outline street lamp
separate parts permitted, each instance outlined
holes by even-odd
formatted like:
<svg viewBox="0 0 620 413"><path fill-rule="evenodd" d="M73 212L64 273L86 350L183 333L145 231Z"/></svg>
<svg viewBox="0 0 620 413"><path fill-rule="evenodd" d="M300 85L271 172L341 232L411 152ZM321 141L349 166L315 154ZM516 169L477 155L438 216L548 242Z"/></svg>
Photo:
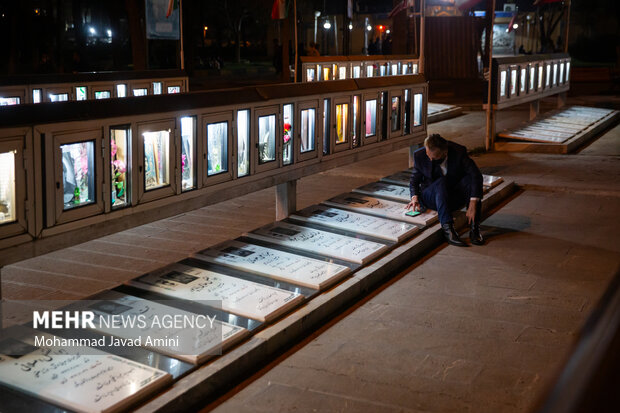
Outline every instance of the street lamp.
<svg viewBox="0 0 620 413"><path fill-rule="evenodd" d="M315 11L314 14L314 43L316 43L317 39L318 18L321 14L321 12L320 11Z"/></svg>
<svg viewBox="0 0 620 413"><path fill-rule="evenodd" d="M331 23L329 21L325 21L325 23L323 25L324 29L329 30L331 27Z"/></svg>

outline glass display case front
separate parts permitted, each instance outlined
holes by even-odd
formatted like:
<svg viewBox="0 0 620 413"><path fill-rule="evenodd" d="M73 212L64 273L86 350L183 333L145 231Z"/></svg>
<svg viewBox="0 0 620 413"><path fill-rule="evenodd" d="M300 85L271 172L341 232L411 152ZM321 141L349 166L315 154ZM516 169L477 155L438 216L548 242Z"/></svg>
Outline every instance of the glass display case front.
<svg viewBox="0 0 620 413"><path fill-rule="evenodd" d="M553 65L553 80L552 84L553 86L557 85L557 79L558 69L558 65L559 64L555 63Z"/></svg>
<svg viewBox="0 0 620 413"><path fill-rule="evenodd" d="M33 103L41 103L42 99L42 90L40 89L33 89L32 94Z"/></svg>
<svg viewBox="0 0 620 413"><path fill-rule="evenodd" d="M543 84L544 76L543 71L544 73L544 65L541 63L538 67L538 85L537 90L539 91L543 89Z"/></svg>
<svg viewBox="0 0 620 413"><path fill-rule="evenodd" d="M329 154L331 149L330 144L330 136L331 127L330 129L331 120L330 115L331 117L331 99L327 98L323 100L323 146L322 151L323 155Z"/></svg>
<svg viewBox="0 0 620 413"><path fill-rule="evenodd" d="M352 146L355 147L359 146L360 142L359 137L359 113L360 97L356 95L353 96L352 113Z"/></svg>
<svg viewBox="0 0 620 413"><path fill-rule="evenodd" d="M336 104L336 137L336 145L343 144L347 142L348 127L349 105L348 103L342 103L340 104Z"/></svg>
<svg viewBox="0 0 620 413"><path fill-rule="evenodd" d="M347 67L345 66L339 68L339 79L342 80L346 79L347 77Z"/></svg>
<svg viewBox="0 0 620 413"><path fill-rule="evenodd" d="M16 201L15 160L16 151L2 151L0 154L0 225L12 222L16 220Z"/></svg>
<svg viewBox="0 0 620 413"><path fill-rule="evenodd" d="M136 88L134 89L133 90L133 96L145 96L148 94L148 90L145 88Z"/></svg>
<svg viewBox="0 0 620 413"><path fill-rule="evenodd" d="M352 67L352 77L355 78L360 78L361 74L361 66L357 65Z"/></svg>
<svg viewBox="0 0 620 413"><path fill-rule="evenodd" d="M116 94L118 98L122 98L126 97L127 93L127 86L124 84L117 84L116 87Z"/></svg>
<svg viewBox="0 0 620 413"><path fill-rule="evenodd" d="M418 64L416 63L414 63L412 67L412 73L414 74L418 74Z"/></svg>
<svg viewBox="0 0 620 413"><path fill-rule="evenodd" d="M107 99L111 97L111 94L109 90L105 90L103 91L95 91L95 99Z"/></svg>
<svg viewBox="0 0 620 413"><path fill-rule="evenodd" d="M95 141L83 141L61 145L62 167L63 209L67 210L94 203L95 199Z"/></svg>
<svg viewBox="0 0 620 413"><path fill-rule="evenodd" d="M526 75L527 73L526 68L521 68L520 75L520 92L521 94L525 93L526 89Z"/></svg>
<svg viewBox="0 0 620 413"><path fill-rule="evenodd" d="M153 93L154 95L158 95L162 94L162 82L154 82L152 83L153 89Z"/></svg>
<svg viewBox="0 0 620 413"><path fill-rule="evenodd" d="M418 94L414 94L414 112L413 121L414 121L413 125L414 127L423 125L422 124L422 120L423 100L423 95L420 93L416 93Z"/></svg>
<svg viewBox="0 0 620 413"><path fill-rule="evenodd" d="M284 104L283 107L282 153L282 157L283 165L289 165L293 163L294 135L293 109L293 104Z"/></svg>
<svg viewBox="0 0 620 413"><path fill-rule="evenodd" d="M377 99L373 99L369 100L365 100L365 138L373 137L377 135Z"/></svg>
<svg viewBox="0 0 620 413"><path fill-rule="evenodd" d="M131 130L130 126L110 127L110 145L111 179L110 183L111 187L111 204L113 209L124 207L130 205L131 201L130 192L130 174L129 170L130 162L130 138Z"/></svg>
<svg viewBox="0 0 620 413"><path fill-rule="evenodd" d="M404 134L409 134L410 132L410 117L411 107L411 92L409 89L405 89L404 94L404 109L403 126Z"/></svg>
<svg viewBox="0 0 620 413"><path fill-rule="evenodd" d="M399 64L392 64L391 67L391 75L397 75L399 74L398 65Z"/></svg>
<svg viewBox="0 0 620 413"><path fill-rule="evenodd" d="M546 66L546 72L545 85L545 89L550 87L551 73L551 66L552 65L548 64Z"/></svg>
<svg viewBox="0 0 620 413"><path fill-rule="evenodd" d="M560 65L559 70L559 77L558 82L559 84L563 84L564 82L564 70L565 64L563 61Z"/></svg>
<svg viewBox="0 0 620 413"><path fill-rule="evenodd" d="M14 105L18 105L21 103L21 99L18 97L0 97L0 106L7 106Z"/></svg>
<svg viewBox="0 0 620 413"><path fill-rule="evenodd" d="M500 72L500 97L502 97L506 96L506 79L507 77L505 69Z"/></svg>
<svg viewBox="0 0 620 413"><path fill-rule="evenodd" d="M322 80L327 81L327 80L331 80L331 72L330 67L326 66L327 67L323 67L322 76Z"/></svg>
<svg viewBox="0 0 620 413"><path fill-rule="evenodd" d="M372 64L368 64L366 67L366 77L373 77L374 73L374 65Z"/></svg>
<svg viewBox="0 0 620 413"><path fill-rule="evenodd" d="M536 69L534 66L530 66L529 75L529 90L530 92L534 90L535 86L535 82L536 76L535 78L536 73Z"/></svg>
<svg viewBox="0 0 620 413"><path fill-rule="evenodd" d="M68 93L51 93L48 95L50 103L51 102L56 102L67 101L69 100L69 96Z"/></svg>
<svg viewBox="0 0 620 413"><path fill-rule="evenodd" d="M181 128L181 157L180 161L181 167L181 186L182 192L196 188L196 151L195 147L196 143L196 118L192 116L180 118Z"/></svg>
<svg viewBox="0 0 620 413"><path fill-rule="evenodd" d="M79 86L75 88L75 96L77 101L87 100L88 98L87 86Z"/></svg>
<svg viewBox="0 0 620 413"><path fill-rule="evenodd" d="M276 115L274 114L264 116L258 116L258 161L259 165L275 161L276 159Z"/></svg>
<svg viewBox="0 0 620 413"><path fill-rule="evenodd" d="M394 96L391 100L390 116L391 122L391 132L399 131L401 127L401 120L400 116L401 112L401 103L400 96Z"/></svg>
<svg viewBox="0 0 620 413"><path fill-rule="evenodd" d="M309 108L301 110L300 115L300 149L301 153L311 152L315 150L316 133L316 108Z"/></svg>
<svg viewBox="0 0 620 413"><path fill-rule="evenodd" d="M225 122L209 123L207 125L207 176L213 176L228 171L228 122L224 121Z"/></svg>
<svg viewBox="0 0 620 413"><path fill-rule="evenodd" d="M566 74L565 81L568 82L569 80L570 64L571 64L570 61L567 61L566 64Z"/></svg>
<svg viewBox="0 0 620 413"><path fill-rule="evenodd" d="M177 94L181 92L181 87L179 86L168 86L167 89L167 93L170 94Z"/></svg>
<svg viewBox="0 0 620 413"><path fill-rule="evenodd" d="M409 70L410 72L410 67L411 63L402 65L402 69L401 67L402 73L400 74L404 75L408 74Z"/></svg>
<svg viewBox="0 0 620 413"><path fill-rule="evenodd" d="M306 81L308 82L312 82L316 80L315 77L315 69L313 68L309 68L307 69L306 70Z"/></svg>
<svg viewBox="0 0 620 413"><path fill-rule="evenodd" d="M237 177L247 176L250 172L250 110L238 110L237 115Z"/></svg>
<svg viewBox="0 0 620 413"><path fill-rule="evenodd" d="M517 69L511 69L511 73L510 90L510 97L516 96L517 92Z"/></svg>
<svg viewBox="0 0 620 413"><path fill-rule="evenodd" d="M161 130L157 131L143 132L144 166L144 187L145 191L150 191L170 185L170 167L169 163L170 147L169 143L171 130Z"/></svg>

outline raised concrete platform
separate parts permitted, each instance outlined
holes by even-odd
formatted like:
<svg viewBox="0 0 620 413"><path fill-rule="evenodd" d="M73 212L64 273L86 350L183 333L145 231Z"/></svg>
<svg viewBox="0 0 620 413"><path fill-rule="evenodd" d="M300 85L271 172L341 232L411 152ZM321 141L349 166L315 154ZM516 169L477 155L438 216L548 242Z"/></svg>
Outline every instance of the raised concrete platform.
<svg viewBox="0 0 620 413"><path fill-rule="evenodd" d="M427 119L428 123L433 123L452 118L456 117L462 114L463 108L458 106L445 104L433 103L429 102L427 105Z"/></svg>
<svg viewBox="0 0 620 413"><path fill-rule="evenodd" d="M595 137L615 123L620 116L620 112L611 110L573 106L552 111L541 117L528 122L516 128L506 130L498 134L498 138L493 148L498 151L510 151L566 154L574 151Z"/></svg>

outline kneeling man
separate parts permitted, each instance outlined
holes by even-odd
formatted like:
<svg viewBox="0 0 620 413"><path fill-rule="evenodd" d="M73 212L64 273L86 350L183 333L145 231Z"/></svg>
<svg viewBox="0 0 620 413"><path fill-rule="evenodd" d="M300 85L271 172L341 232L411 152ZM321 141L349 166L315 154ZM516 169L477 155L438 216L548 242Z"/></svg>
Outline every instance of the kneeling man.
<svg viewBox="0 0 620 413"><path fill-rule="evenodd" d="M484 245L484 240L480 232L481 206L481 200L483 192L482 175L476 164L468 155L465 147L445 139L438 134L432 134L425 139L423 147L414 152L414 168L410 182L411 202L407 205L407 209L422 210L429 208L437 211L444 235L449 244L460 246L466 246L455 230L453 222L452 211L458 210L467 205L466 216L470 225L470 243L477 245Z"/></svg>

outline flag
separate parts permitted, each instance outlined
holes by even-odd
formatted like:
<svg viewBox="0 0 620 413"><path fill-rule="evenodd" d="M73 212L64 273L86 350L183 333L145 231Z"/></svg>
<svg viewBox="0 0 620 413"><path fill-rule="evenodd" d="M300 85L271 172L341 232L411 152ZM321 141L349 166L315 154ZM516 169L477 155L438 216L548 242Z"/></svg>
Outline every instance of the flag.
<svg viewBox="0 0 620 413"><path fill-rule="evenodd" d="M179 0L169 0L168 2L168 6L166 16L166 18L170 17L174 10L179 8Z"/></svg>
<svg viewBox="0 0 620 413"><path fill-rule="evenodd" d="M473 7L482 1L483 0L455 0L455 4L458 9L461 10L465 10L469 9Z"/></svg>
<svg viewBox="0 0 620 413"><path fill-rule="evenodd" d="M388 18L392 18L399 13L407 8L407 0L403 0L403 1L393 8L392 11L388 14Z"/></svg>
<svg viewBox="0 0 620 413"><path fill-rule="evenodd" d="M273 6L272 7L271 18L274 20L281 19L285 19L287 16L288 5L286 0L274 0Z"/></svg>
<svg viewBox="0 0 620 413"><path fill-rule="evenodd" d="M513 32L513 26L515 23L517 15L517 13L514 13L512 18L509 23L507 31L509 34L512 30Z"/></svg>

